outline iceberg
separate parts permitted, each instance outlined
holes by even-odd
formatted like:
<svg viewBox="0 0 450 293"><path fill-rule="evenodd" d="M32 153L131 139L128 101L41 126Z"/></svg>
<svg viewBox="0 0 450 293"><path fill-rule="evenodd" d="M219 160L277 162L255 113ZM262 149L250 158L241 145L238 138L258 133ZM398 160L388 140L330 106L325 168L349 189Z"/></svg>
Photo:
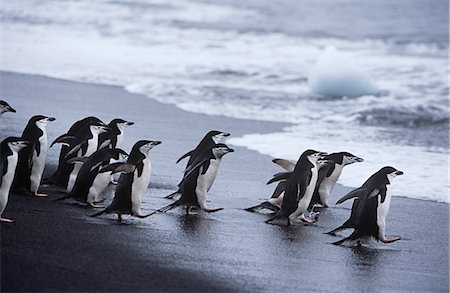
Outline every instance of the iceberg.
<svg viewBox="0 0 450 293"><path fill-rule="evenodd" d="M308 84L312 92L321 95L336 97L355 97L372 94L377 94L379 90L368 74L359 67L350 56L340 52L335 48L331 46L327 46L315 65L310 72L308 79Z"/></svg>

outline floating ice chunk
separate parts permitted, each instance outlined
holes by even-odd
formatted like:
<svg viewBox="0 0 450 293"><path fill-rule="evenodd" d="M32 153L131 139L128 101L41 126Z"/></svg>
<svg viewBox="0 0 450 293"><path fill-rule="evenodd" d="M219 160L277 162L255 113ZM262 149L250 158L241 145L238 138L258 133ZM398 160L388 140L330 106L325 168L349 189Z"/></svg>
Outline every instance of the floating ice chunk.
<svg viewBox="0 0 450 293"><path fill-rule="evenodd" d="M355 97L370 94L376 94L379 90L367 73L364 72L351 58L345 54L340 52L335 48L331 46L328 46L318 60L316 65L312 69L309 76L308 81L309 86L312 92L323 95L338 97Z"/></svg>

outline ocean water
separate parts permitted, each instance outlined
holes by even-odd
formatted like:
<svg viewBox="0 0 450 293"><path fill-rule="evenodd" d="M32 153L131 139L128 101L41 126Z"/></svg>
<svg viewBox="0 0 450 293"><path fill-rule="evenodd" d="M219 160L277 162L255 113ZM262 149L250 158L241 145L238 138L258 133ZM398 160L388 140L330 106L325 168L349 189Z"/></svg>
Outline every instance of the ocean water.
<svg viewBox="0 0 450 293"><path fill-rule="evenodd" d="M350 187L360 186L369 175L386 165L392 165L406 173L395 181L394 195L449 202L448 160L449 155L448 54L448 0L401 0L397 1L339 0L283 0L279 1L259 0L170 0L80 0L76 1L30 0L2 1L0 20L0 70L37 74L74 80L120 85L132 92L142 93L153 99L193 112L232 117L290 123L289 127L278 133L254 134L231 138L229 142L273 156L296 160L305 148L314 148L328 152L348 151L364 158L365 162L347 167L339 182ZM324 96L312 92L308 80L326 48L333 48L353 63L377 88L376 92L357 97ZM332 60L321 67L337 70L339 62Z"/></svg>

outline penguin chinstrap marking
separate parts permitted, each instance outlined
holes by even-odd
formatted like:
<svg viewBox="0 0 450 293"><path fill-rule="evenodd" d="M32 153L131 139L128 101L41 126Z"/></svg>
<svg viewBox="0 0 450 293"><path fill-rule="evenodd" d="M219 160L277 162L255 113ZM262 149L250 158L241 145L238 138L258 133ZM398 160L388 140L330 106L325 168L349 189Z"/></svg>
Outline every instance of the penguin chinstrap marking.
<svg viewBox="0 0 450 293"><path fill-rule="evenodd" d="M181 196L178 200L171 204L158 210L153 213L161 212L165 212L182 205L186 207L187 214L189 214L192 207L199 208L209 213L218 211L224 208L207 208L207 194L213 184L218 172L222 157L226 154L235 151L224 144L220 143L215 145L211 148L206 150L200 155L196 159L187 169L181 183L183 186Z"/></svg>
<svg viewBox="0 0 450 293"><path fill-rule="evenodd" d="M109 130L99 135L98 150L106 147L111 148L121 148L123 143L124 135L124 130L128 127L135 124L134 122L128 121L118 118L114 119L108 124Z"/></svg>
<svg viewBox="0 0 450 293"><path fill-rule="evenodd" d="M322 158L324 153L309 149L302 154L297 162L293 171L292 172L282 173L276 176L269 181L268 184L281 180L286 180L286 185L282 204L280 210L272 217L265 222L270 223L278 219L287 219L287 225L293 224L291 222L299 217L302 221L310 223L315 222L315 219L306 218L303 212L306 212L311 200L317 180L318 174L318 162L322 163Z"/></svg>
<svg viewBox="0 0 450 293"><path fill-rule="evenodd" d="M9 105L6 101L2 100L0 100L0 118L4 113L9 112L15 113L17 111Z"/></svg>
<svg viewBox="0 0 450 293"><path fill-rule="evenodd" d="M362 186L352 191L340 199L337 203L338 204L355 197L352 207L350 218L341 226L327 233L335 236L337 232L350 228L354 229L353 233L349 236L339 241L332 243L338 245L348 242L357 241L357 245L362 245L363 239L372 237L384 243L389 243L402 239L399 237L394 237L390 238L385 236L386 218L390 207L391 199L391 182L394 177L404 174L403 172L389 166L382 168L371 176Z"/></svg>
<svg viewBox="0 0 450 293"><path fill-rule="evenodd" d="M210 149L216 144L220 143L230 136L230 134L221 131L213 130L207 133L200 142L195 149L188 152L183 155L178 159L176 163L178 163L189 156L189 159L186 165L185 170L187 170L197 158L199 156L205 151ZM184 176L178 185L178 190L171 194L165 197L169 199L174 199L179 198L182 192L183 186L183 182Z"/></svg>
<svg viewBox="0 0 450 293"><path fill-rule="evenodd" d="M351 164L358 162L363 162L363 159L352 154L347 152L340 152L336 153L332 153L324 156L324 159L328 162L319 167L318 178L312 199L310 205L311 209L315 204L319 204L326 208L330 207L327 200L331 192L336 185L337 181L341 174L344 167Z"/></svg>
<svg viewBox="0 0 450 293"><path fill-rule="evenodd" d="M53 141L50 147L57 143L62 145L59 156L57 170L49 177L44 179L43 182L45 184L52 184L64 187L67 187L67 185L70 173L73 169L73 164L67 164L66 161L71 158L66 158L67 154L71 148L71 144L76 140L83 137L86 133L90 132L89 127L94 124L98 124L106 126L99 118L90 116L77 121L69 128L68 132L60 136Z"/></svg>
<svg viewBox="0 0 450 293"><path fill-rule="evenodd" d="M109 164L111 159L114 159L118 164L127 162L128 154L123 150L115 148L113 149L105 148L97 151L88 157L79 157L69 160L68 163L73 163L78 161L83 162L83 164L78 174L72 191L67 195L58 200L72 198L82 203L86 203L93 207L100 207L95 204L105 200L100 196L109 184L112 170L103 172L100 172L101 169Z"/></svg>
<svg viewBox="0 0 450 293"><path fill-rule="evenodd" d="M89 131L83 135L75 138L70 145L70 149L67 153L65 158L68 160L74 157L88 157L93 154L97 150L98 146L98 135L109 130L109 127L102 124L94 123L89 126ZM71 192L75 183L78 174L84 162L75 162L73 168L70 173L67 184L66 190L67 194Z"/></svg>
<svg viewBox="0 0 450 293"><path fill-rule="evenodd" d="M29 120L22 134L22 138L28 141L29 145L19 152L18 162L12 188L15 191L19 191L23 190L31 193L37 196L46 196L48 195L38 193L42 177L44 170L48 147L48 142L46 126L50 122L54 121L56 118L40 115L36 115Z"/></svg>
<svg viewBox="0 0 450 293"><path fill-rule="evenodd" d="M103 171L112 169L115 172L123 172L120 177L116 189L114 198L112 202L108 207L92 216L93 217L97 217L104 214L117 213L119 224L122 220L122 215L127 214L142 218L147 217L153 213L143 214L141 210L142 199L149 185L151 172L151 161L148 152L155 146L160 144L160 141L154 141L142 140L135 143L128 158L127 163L123 164L118 163L114 164L109 164L110 168L106 167Z"/></svg>
<svg viewBox="0 0 450 293"><path fill-rule="evenodd" d="M29 142L21 138L15 137L8 137L0 143L0 217L0 221L5 222L13 222L13 220L11 219L1 217L2 216L8 202L9 194L12 183L15 175L18 159L18 155L19 151L28 146Z"/></svg>

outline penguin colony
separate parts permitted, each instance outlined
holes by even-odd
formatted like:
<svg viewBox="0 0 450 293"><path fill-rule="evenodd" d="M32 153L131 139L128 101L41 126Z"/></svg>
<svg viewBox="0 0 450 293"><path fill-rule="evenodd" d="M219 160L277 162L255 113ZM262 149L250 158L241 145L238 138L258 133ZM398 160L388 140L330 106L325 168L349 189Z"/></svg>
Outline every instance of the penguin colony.
<svg viewBox="0 0 450 293"><path fill-rule="evenodd" d="M75 122L66 133L56 138L49 147L46 126L56 118L39 115L30 118L21 137L9 137L0 142L0 216L6 208L10 191L38 196L48 196L39 192L40 184L60 186L65 189L66 195L56 200L71 199L90 207L103 209L91 216L96 217L107 214L117 214L118 222L122 222L122 215L131 215L142 219L158 213L163 213L180 206L185 207L187 214L203 211L210 213L216 212L222 209L208 207L207 195L215 180L223 156L235 151L222 142L231 134L219 131L209 131L195 149L181 156L176 163L189 158L176 191L165 198L174 200L174 202L155 211L144 213L141 209L142 200L150 181L151 169L150 150L162 142L151 140L141 140L136 142L129 154L121 149L125 129L135 123L121 119L114 119L108 125L95 117L90 116ZM298 220L311 224L318 220L318 213L313 211L316 206L329 207L328 198L345 166L358 162L363 162L363 159L347 152L341 152L328 154L320 151L309 149L302 153L296 163L283 159L274 159L273 162L283 168L284 172L277 173L266 184L278 183L271 197L258 205L244 209L250 212L258 212L266 208L272 212L266 222L270 224L289 225ZM327 234L335 236L344 229L353 229L353 234L333 243L337 245L343 244L362 245L366 239L373 238L384 243L396 242L400 237L389 238L385 235L387 215L390 207L391 195L390 185L394 177L402 175L401 171L387 165L375 173L360 187L343 196L336 205L353 198L353 203L349 220ZM56 144L61 144L57 170L49 177L42 180L48 148ZM114 198L109 206L103 207L99 204L105 200L101 195L110 183L116 184ZM7 112L17 112L6 102L0 99L0 117ZM0 217L3 222L13 222L12 219Z"/></svg>

